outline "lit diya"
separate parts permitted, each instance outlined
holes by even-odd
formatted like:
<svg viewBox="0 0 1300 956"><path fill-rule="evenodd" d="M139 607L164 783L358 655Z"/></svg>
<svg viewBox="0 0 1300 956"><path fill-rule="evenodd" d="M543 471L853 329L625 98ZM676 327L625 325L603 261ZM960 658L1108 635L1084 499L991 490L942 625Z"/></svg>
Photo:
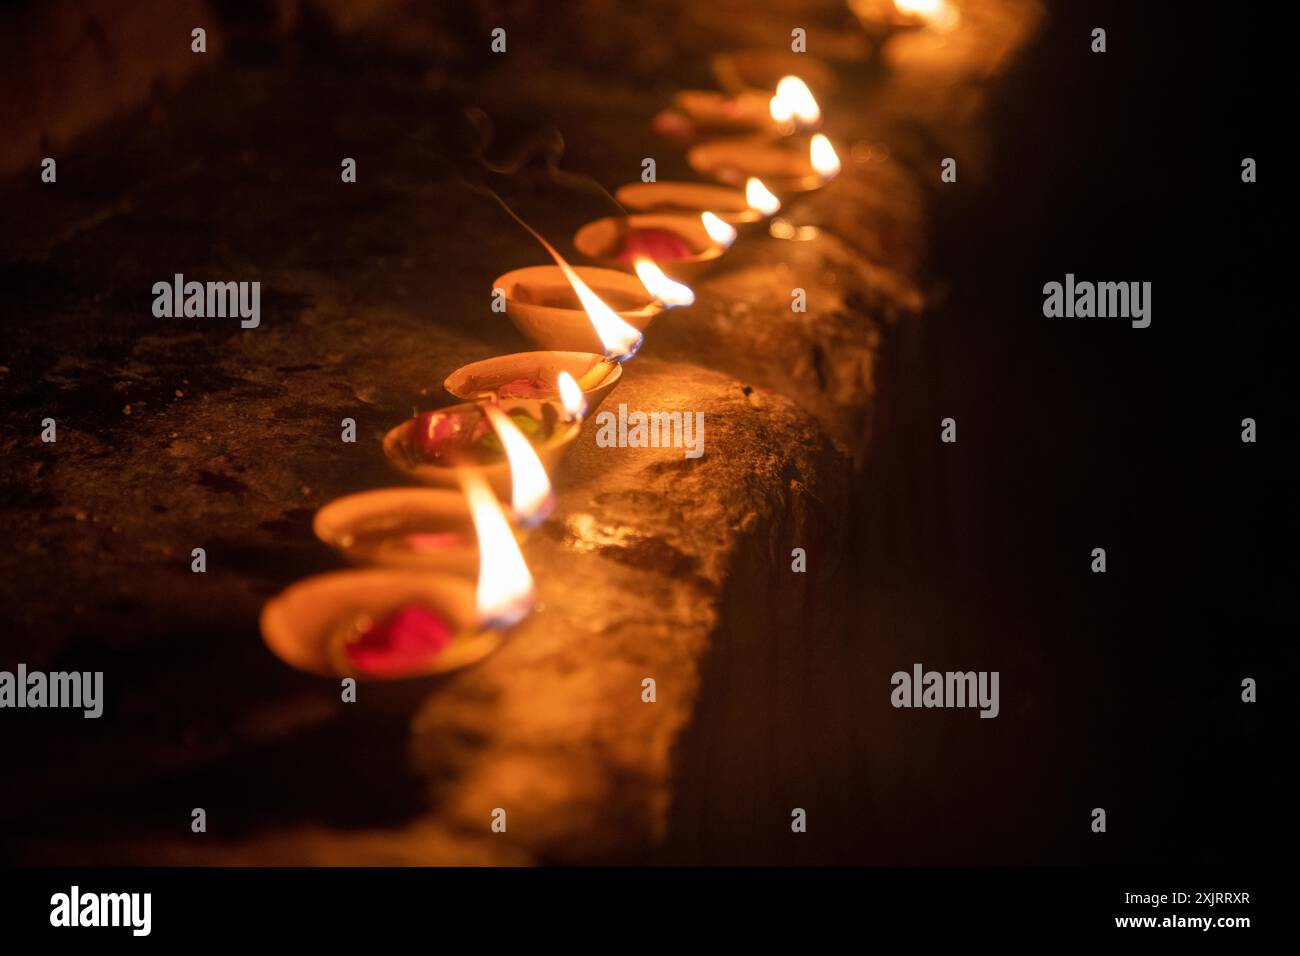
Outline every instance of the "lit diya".
<svg viewBox="0 0 1300 956"><path fill-rule="evenodd" d="M604 352L605 347L575 288L559 266L534 266L509 272L495 279L494 288L503 290L507 315L520 332L543 348L557 351ZM637 279L622 271L593 267L571 267L592 293L607 305L619 319L639 332L647 328L664 307Z"/></svg>
<svg viewBox="0 0 1300 956"><path fill-rule="evenodd" d="M312 577L288 587L264 606L260 622L264 642L279 658L297 669L324 676L382 680L427 676L462 668L485 658L503 642L505 630L527 616L535 601L533 582L515 538L493 494L481 478L467 475L464 490L478 542L479 566L477 587L466 577L392 568L343 571Z"/></svg>
<svg viewBox="0 0 1300 956"><path fill-rule="evenodd" d="M780 202L758 178L750 177L743 188L703 183L664 181L647 183L637 182L622 186L615 192L615 199L628 210L635 212L673 212L699 215L708 210L725 222L736 226L760 221L780 210Z"/></svg>
<svg viewBox="0 0 1300 956"><path fill-rule="evenodd" d="M774 91L755 89L743 89L733 93L698 90L681 91L675 96L672 108L656 117L651 126L661 134L686 138L698 138L707 133L732 133L755 132L770 135L788 135L799 129L813 129L821 124L821 111L808 85L796 75L786 74L778 80Z"/></svg>
<svg viewBox="0 0 1300 956"><path fill-rule="evenodd" d="M568 445L576 438L580 428L558 400L510 399L498 402L469 402L419 414L389 431L383 441L384 453L392 465L405 476L429 484L450 487L458 485L466 474L481 475L501 497L509 496L518 522L527 525L538 523L550 513L554 499L547 473L555 469Z"/></svg>
<svg viewBox="0 0 1300 956"><path fill-rule="evenodd" d="M823 134L817 133L805 141L800 136L774 141L759 137L722 140L701 144L691 148L687 156L688 164L698 172L727 183L743 184L751 177L758 177L776 194L808 191L819 188L840 173L841 163L835 149Z"/></svg>
<svg viewBox="0 0 1300 956"><path fill-rule="evenodd" d="M506 211L546 249L579 301L599 342L599 346L606 357L618 362L626 361L636 354L644 339L640 329L624 319L596 294L582 277L544 237L506 206ZM551 346L561 349L585 349L580 345Z"/></svg>
<svg viewBox="0 0 1300 956"><path fill-rule="evenodd" d="M638 259L650 259L668 276L674 279L694 278L720 258L736 238L736 229L711 212L698 215L679 213L635 214L624 217L606 217L584 225L574 236L574 246L585 256L599 263L633 269Z"/></svg>
<svg viewBox="0 0 1300 956"><path fill-rule="evenodd" d="M428 570L474 577L478 567L478 548L467 500L459 490L432 488L385 488L346 496L327 503L314 515L313 530L319 539L354 564ZM522 540L523 531L516 534Z"/></svg>
<svg viewBox="0 0 1300 956"><path fill-rule="evenodd" d="M463 366L447 377L443 385L449 393L463 400L487 395L494 395L499 399L521 398L558 399L567 407L559 388L560 376L566 375L577 384L585 404L592 410L599 405L621 379L622 365L595 353L570 351L534 351L498 356Z"/></svg>

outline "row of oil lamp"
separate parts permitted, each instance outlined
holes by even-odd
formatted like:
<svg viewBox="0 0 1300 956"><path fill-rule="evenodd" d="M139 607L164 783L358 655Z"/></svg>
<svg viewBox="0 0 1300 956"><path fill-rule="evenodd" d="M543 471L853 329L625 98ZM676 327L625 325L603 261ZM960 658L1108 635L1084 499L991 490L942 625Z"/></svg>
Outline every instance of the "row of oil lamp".
<svg viewBox="0 0 1300 956"><path fill-rule="evenodd" d="M792 73L771 82L783 54L731 54L714 62L724 92L683 91L653 123L657 132L689 143L687 163L711 182L637 182L614 193L627 215L596 220L576 232L573 247L596 265L574 267L522 220L555 262L500 275L493 285L516 329L542 349L476 361L450 374L443 386L461 403L416 415L386 433L381 448L395 470L420 486L381 489L347 496L324 505L315 516L314 533L356 567L296 582L266 603L260 619L264 641L280 659L300 670L324 676L387 679L432 675L464 667L490 654L535 605L534 583L519 546L530 530L549 516L556 502L549 477L591 413L618 383L625 362L634 356L651 321L665 309L692 305L695 295L687 284L722 258L741 230L778 212L782 197L820 188L840 172L839 157L819 128L822 114L809 84ZM826 71L819 80L824 91L834 82ZM820 67L799 55L799 66Z"/></svg>

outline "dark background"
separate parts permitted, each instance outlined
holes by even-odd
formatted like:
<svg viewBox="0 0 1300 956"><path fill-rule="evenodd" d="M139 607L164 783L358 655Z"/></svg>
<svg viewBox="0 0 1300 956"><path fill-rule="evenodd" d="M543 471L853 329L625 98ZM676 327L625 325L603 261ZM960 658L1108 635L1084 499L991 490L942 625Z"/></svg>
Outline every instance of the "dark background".
<svg viewBox="0 0 1300 956"><path fill-rule="evenodd" d="M1288 469L1292 403L1284 395L1295 338L1287 322L1279 177L1266 173L1279 128L1276 34L1271 24L1210 4L1065 4L1053 4L1045 30L1008 74L991 111L994 167L989 179L939 202L933 274L952 281L947 307L887 343L878 432L864 481L888 489L861 518L868 629L898 636L899 666L1002 668L1003 719L959 724L904 710L893 723L911 760L915 819L872 835L895 860L1011 862L1254 862L1270 855L1277 836L1276 751L1264 743L1264 730L1286 701L1279 679L1295 513ZM1152 281L1152 326L1134 330L1127 321L1043 319L1041 286L1069 272L1079 279ZM930 441L945 415L959 420L956 447ZM1108 53L1094 56L1082 40L1095 25L1108 29ZM1243 185L1239 166L1246 155L1260 162L1260 183ZM1108 833L1098 837L1087 828L1093 806L1107 809ZM1249 675L1260 685L1260 703L1242 704L1240 682ZM1259 443L1239 442L1243 417L1257 419ZM1092 548L1106 548L1107 574L1089 573Z"/></svg>

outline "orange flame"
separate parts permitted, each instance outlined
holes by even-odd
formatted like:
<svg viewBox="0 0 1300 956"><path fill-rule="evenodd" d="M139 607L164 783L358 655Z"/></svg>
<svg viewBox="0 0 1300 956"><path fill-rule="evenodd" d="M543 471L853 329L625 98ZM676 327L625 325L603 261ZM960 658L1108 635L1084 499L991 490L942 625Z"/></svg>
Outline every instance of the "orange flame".
<svg viewBox="0 0 1300 956"><path fill-rule="evenodd" d="M737 236L736 229L711 212L705 210L701 217L705 229L711 239L725 247L729 247L735 240Z"/></svg>
<svg viewBox="0 0 1300 956"><path fill-rule="evenodd" d="M480 625L488 627L508 627L523 619L531 610L536 601L533 580L510 526L495 496L483 478L471 471L461 474L462 488L466 496L479 543L480 564L477 588L477 612Z"/></svg>
<svg viewBox="0 0 1300 956"><path fill-rule="evenodd" d="M608 357L620 362L630 359L641 346L643 339L642 333L620 317L594 293L563 258L551 250L553 256L578 296L591 321Z"/></svg>
<svg viewBox="0 0 1300 956"><path fill-rule="evenodd" d="M764 215L771 215L780 210L781 204L778 198L770 192L762 181L755 177L749 177L746 184L746 201L750 208Z"/></svg>
<svg viewBox="0 0 1300 956"><path fill-rule="evenodd" d="M642 343L642 335L638 329L623 320L594 293L548 241L508 206L502 198L489 190L488 194L518 223L532 235L550 254L577 294L603 346L607 357L620 362L626 361L634 355Z"/></svg>
<svg viewBox="0 0 1300 956"><path fill-rule="evenodd" d="M580 386L570 373L562 370L557 377L557 385L567 420L572 421L582 418L586 414L587 408L587 402Z"/></svg>
<svg viewBox="0 0 1300 956"><path fill-rule="evenodd" d="M695 300L694 292L687 286L671 279L648 257L637 257L634 262L634 269L647 291L666 307L691 306Z"/></svg>
<svg viewBox="0 0 1300 956"><path fill-rule="evenodd" d="M525 526L532 526L544 520L554 507L554 495L544 467L533 446L509 417L496 404L485 404L483 408L502 443L509 463L512 483L512 506L518 521Z"/></svg>
<svg viewBox="0 0 1300 956"><path fill-rule="evenodd" d="M832 145L825 135L818 133L813 136L810 145L810 162L815 171L824 179L829 179L839 174L841 170L841 161Z"/></svg>
<svg viewBox="0 0 1300 956"><path fill-rule="evenodd" d="M821 120L821 111L811 91L803 80L793 75L787 75L779 81L775 93L769 102L769 109L773 120L782 125L794 121L805 126L814 126Z"/></svg>

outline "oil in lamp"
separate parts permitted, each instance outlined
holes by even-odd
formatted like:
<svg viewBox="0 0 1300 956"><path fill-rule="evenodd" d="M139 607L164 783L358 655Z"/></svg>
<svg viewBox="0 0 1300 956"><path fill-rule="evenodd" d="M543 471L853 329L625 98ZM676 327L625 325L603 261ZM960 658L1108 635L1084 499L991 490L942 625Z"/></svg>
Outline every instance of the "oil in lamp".
<svg viewBox="0 0 1300 956"><path fill-rule="evenodd" d="M458 487L465 473L474 473L485 479L502 497L507 497L522 509L515 516L523 524L542 519L532 510L548 501L549 481L544 491L534 485L557 467L568 445L577 437L579 427L565 421L561 402L547 399L506 399L467 402L416 415L389 431L383 439L383 451L394 468L407 477L426 484L445 487Z"/></svg>
<svg viewBox="0 0 1300 956"><path fill-rule="evenodd" d="M649 258L670 277L680 280L695 279L725 253L736 237L736 229L709 210L697 215L682 213L648 213L617 217L607 217L585 224L574 236L573 245L586 257L601 264L632 270L638 258Z"/></svg>
<svg viewBox="0 0 1300 956"><path fill-rule="evenodd" d="M607 361L601 354L589 352L549 350L517 353L493 357L468 364L451 373L444 382L444 388L455 397L466 400L487 396L503 399L514 398L563 399L556 383L564 376L585 382L582 388L585 399L591 408L597 407L617 384L623 374L620 363Z"/></svg>

